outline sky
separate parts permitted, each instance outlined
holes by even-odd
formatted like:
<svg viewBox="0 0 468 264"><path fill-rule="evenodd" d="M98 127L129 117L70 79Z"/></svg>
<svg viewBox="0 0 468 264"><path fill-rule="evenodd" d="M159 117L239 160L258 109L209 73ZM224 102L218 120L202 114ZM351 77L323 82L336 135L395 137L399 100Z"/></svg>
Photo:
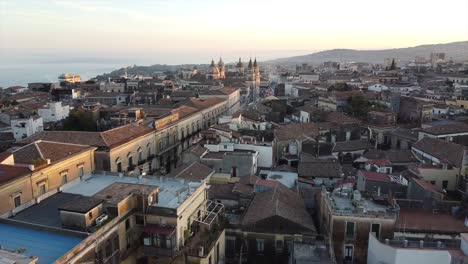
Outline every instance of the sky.
<svg viewBox="0 0 468 264"><path fill-rule="evenodd" d="M259 60L310 53L321 50L337 48L368 49L393 48L468 40L468 0L395 0L391 1L371 0L328 0L324 1L298 0L279 1L274 0L104 0L0 0L0 56L11 61L27 61L33 58L47 61L88 60L105 60L111 63L123 57L127 61L175 64L184 63L204 63L222 55L228 61L239 57L258 56Z"/></svg>

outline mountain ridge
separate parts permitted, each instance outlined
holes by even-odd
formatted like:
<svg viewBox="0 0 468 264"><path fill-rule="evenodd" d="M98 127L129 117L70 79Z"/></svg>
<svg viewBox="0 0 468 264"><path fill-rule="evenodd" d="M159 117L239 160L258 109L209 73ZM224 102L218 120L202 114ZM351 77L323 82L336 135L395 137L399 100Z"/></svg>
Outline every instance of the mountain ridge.
<svg viewBox="0 0 468 264"><path fill-rule="evenodd" d="M413 61L416 56L422 56L426 58L429 58L431 52L446 52L446 59L452 58L456 60L468 60L468 41L459 41L457 42L439 44L425 44L412 47L375 50L362 50L341 48L321 51L309 54L282 58L266 61L267 63L282 64L292 64L305 63L316 64L328 61L351 62L351 61L358 62L383 63L385 58L397 58L404 63Z"/></svg>

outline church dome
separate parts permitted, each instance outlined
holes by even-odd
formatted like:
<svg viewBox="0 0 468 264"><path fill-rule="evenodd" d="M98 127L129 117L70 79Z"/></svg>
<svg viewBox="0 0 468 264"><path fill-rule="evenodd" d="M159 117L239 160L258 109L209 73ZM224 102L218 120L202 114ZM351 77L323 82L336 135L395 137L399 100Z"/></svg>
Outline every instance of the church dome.
<svg viewBox="0 0 468 264"><path fill-rule="evenodd" d="M212 60L212 62L208 70L208 74L219 74L219 70L214 63L214 60Z"/></svg>

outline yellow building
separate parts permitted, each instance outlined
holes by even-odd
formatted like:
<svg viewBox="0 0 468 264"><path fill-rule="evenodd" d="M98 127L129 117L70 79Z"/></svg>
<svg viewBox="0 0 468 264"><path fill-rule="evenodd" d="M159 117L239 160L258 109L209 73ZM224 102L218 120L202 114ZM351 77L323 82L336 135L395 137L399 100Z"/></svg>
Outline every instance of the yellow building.
<svg viewBox="0 0 468 264"><path fill-rule="evenodd" d="M64 131L45 131L34 135L24 140L20 143L26 144L38 140L45 140L57 142L80 144L96 147L94 158L97 170L116 172L132 172L138 167L140 171L149 171L155 153L154 142L154 129L132 124L130 124L102 132Z"/></svg>
<svg viewBox="0 0 468 264"><path fill-rule="evenodd" d="M94 170L94 161L93 156L96 148L88 146L44 141L36 141L6 154L0 166L4 173L0 177L0 215L10 215L16 212L41 201L43 199L59 191L62 186L70 181L84 176L90 173Z"/></svg>

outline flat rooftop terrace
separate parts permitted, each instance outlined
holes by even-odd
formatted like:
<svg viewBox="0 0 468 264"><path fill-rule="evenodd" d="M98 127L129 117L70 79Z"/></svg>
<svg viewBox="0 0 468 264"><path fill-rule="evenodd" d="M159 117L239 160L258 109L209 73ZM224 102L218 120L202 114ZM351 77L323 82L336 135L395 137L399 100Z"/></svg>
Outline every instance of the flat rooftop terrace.
<svg viewBox="0 0 468 264"><path fill-rule="evenodd" d="M182 202L189 197L192 192L201 185L201 183L188 181L183 179L178 179L166 177L160 177L144 176L141 180L137 177L121 177L111 174L93 174L81 181L78 179L64 186L64 191L62 192L87 196L92 196L114 183L122 183L141 184L159 187L158 204L156 206L175 209L179 207Z"/></svg>
<svg viewBox="0 0 468 264"><path fill-rule="evenodd" d="M8 224L4 223L0 223L0 244L4 250L11 251L15 251L20 254L29 257L34 256L38 257L38 264L48 264L52 263L70 250L82 241L84 238L55 232L53 233L25 227Z"/></svg>
<svg viewBox="0 0 468 264"><path fill-rule="evenodd" d="M331 193L328 194L327 197L332 208L336 214L345 215L360 215L364 216L366 215L371 216L396 217L396 215L392 208L386 200L379 201L375 201L372 199L361 197L358 202L353 201L353 196L352 191L345 188L342 190L337 189Z"/></svg>
<svg viewBox="0 0 468 264"><path fill-rule="evenodd" d="M51 227L62 228L60 216L60 212L58 208L67 203L76 199L80 199L80 195L69 193L57 193L48 198L43 200L38 204L36 204L21 211L14 216L9 218L11 219L38 225L48 226Z"/></svg>

